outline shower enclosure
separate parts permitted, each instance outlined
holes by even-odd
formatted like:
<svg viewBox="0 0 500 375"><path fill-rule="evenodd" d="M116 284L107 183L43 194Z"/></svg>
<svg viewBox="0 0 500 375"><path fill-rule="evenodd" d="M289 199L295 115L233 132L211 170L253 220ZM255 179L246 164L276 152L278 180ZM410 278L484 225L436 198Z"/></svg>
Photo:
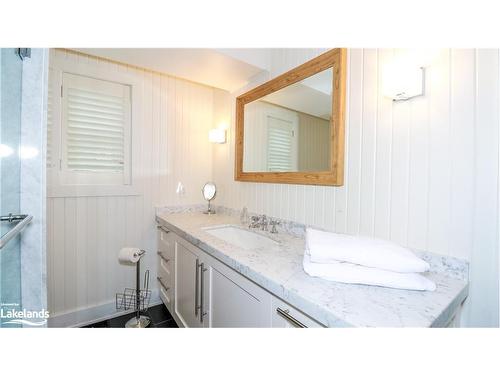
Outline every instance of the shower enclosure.
<svg viewBox="0 0 500 375"><path fill-rule="evenodd" d="M22 83L23 61L19 54L19 50L12 48L2 48L0 52L0 214L1 218L0 227L0 312L4 312L0 317L0 327L19 326L15 324L7 323L12 319L2 318L6 311L21 310L21 262L19 230L29 222L30 217L20 214L20 175L21 103Z"/></svg>

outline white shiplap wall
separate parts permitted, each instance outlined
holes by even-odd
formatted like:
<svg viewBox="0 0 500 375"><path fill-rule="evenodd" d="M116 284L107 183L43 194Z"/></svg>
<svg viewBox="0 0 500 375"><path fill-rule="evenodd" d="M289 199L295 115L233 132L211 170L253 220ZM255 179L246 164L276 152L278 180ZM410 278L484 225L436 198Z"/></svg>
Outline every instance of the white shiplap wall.
<svg viewBox="0 0 500 375"><path fill-rule="evenodd" d="M113 301L116 293L125 287L134 285L134 268L118 265L117 254L122 246L137 246L149 251L142 267L151 269L151 285L156 286L156 263L154 206L202 203L200 188L212 175L211 147L207 139L208 130L212 127L213 89L182 80L87 56L59 50L51 50L50 62L65 58L70 63L96 67L104 73L118 70L140 81L141 93L140 123L133 123L132 130L140 141L139 152L140 167L131 172L137 177L139 194L128 196L103 196L53 197L48 199L47 208L48 248L48 297L51 316L89 308ZM185 196L179 198L174 191L179 180L186 186Z"/></svg>
<svg viewBox="0 0 500 375"><path fill-rule="evenodd" d="M474 326L498 326L499 315L498 310L498 219L499 87L499 50L454 50L444 49L427 54L424 96L404 102L394 103L383 95L384 68L394 57L403 58L409 51L386 49L354 49L349 51L345 186L337 187L244 183L233 182L234 139L234 97L220 93L215 96L215 117L230 122L231 143L214 148L214 180L219 187L221 203L235 209L246 205L250 210L325 228L337 232L366 235L389 239L408 247L466 259L471 262L469 302L464 314L465 323ZM271 57L271 78L319 54L323 50L276 50Z"/></svg>

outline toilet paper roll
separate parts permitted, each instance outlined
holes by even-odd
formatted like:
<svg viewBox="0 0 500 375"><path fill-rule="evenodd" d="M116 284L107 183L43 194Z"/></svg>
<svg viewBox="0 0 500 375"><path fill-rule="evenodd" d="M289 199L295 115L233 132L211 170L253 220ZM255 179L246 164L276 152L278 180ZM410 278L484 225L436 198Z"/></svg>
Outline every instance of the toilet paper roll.
<svg viewBox="0 0 500 375"><path fill-rule="evenodd" d="M118 257L119 262L123 264L127 264L132 265L138 262L139 260L145 252L145 251L138 248L128 247L121 249L119 254Z"/></svg>

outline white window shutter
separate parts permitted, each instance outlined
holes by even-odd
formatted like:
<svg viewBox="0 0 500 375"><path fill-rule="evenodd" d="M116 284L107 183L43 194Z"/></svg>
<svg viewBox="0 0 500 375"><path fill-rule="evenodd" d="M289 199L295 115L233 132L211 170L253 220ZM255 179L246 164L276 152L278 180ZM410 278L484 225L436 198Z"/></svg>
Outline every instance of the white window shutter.
<svg viewBox="0 0 500 375"><path fill-rule="evenodd" d="M63 146L63 165L71 184L71 174L76 175L77 183L118 183L126 174L130 158L130 86L118 83L63 73L63 98L62 102L63 120L62 132Z"/></svg>
<svg viewBox="0 0 500 375"><path fill-rule="evenodd" d="M270 116L269 115L267 123L267 170L271 172L285 172L294 171L296 167L296 161L295 138L294 129L291 123L287 121Z"/></svg>

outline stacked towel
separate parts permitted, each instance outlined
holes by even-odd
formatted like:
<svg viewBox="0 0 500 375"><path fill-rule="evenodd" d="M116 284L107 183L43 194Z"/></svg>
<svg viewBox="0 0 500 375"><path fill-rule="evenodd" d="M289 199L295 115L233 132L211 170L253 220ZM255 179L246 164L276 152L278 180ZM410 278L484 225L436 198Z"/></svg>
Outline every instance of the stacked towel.
<svg viewBox="0 0 500 375"><path fill-rule="evenodd" d="M306 234L306 249L303 262L304 271L311 276L319 277L328 280L340 282L381 286L393 288L426 291L432 291L437 288L434 282L419 274L429 270L429 264L416 256L408 249L384 240L351 236L320 231L308 228Z"/></svg>

